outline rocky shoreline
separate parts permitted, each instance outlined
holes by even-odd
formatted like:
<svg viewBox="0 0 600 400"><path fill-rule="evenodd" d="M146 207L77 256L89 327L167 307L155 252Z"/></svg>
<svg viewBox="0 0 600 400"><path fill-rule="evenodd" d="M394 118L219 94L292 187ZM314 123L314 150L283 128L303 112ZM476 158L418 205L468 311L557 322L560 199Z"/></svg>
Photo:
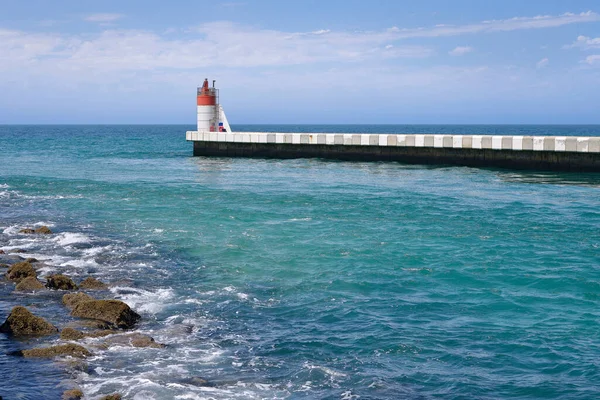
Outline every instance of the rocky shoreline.
<svg viewBox="0 0 600 400"><path fill-rule="evenodd" d="M64 365L74 366L79 370L88 370L86 359L93 355L95 350L105 350L115 346L142 348L165 348L164 344L158 343L151 337L134 331L142 317L122 301L108 297L110 284L89 276L77 284L68 275L56 274L40 277L37 271L46 265L33 258L25 258L18 255L25 252L16 248L6 252L0 249L0 273L3 277L4 283L14 285L14 293L20 293L46 291L63 291L62 306L70 321L67 327L64 322L56 325L21 305L14 306L4 320L0 315L0 332L15 340L34 338L42 338L55 342L58 338L59 344L48 343L38 347L26 348L9 353L15 357L25 357L35 359L53 359L67 361ZM72 389L66 390L62 396L62 400L86 399L81 389L73 382ZM46 225L36 228L23 228L18 233L23 235L49 235L53 233ZM100 400L121 400L121 394L109 393L96 398ZM87 338L102 339L92 344L83 341Z"/></svg>

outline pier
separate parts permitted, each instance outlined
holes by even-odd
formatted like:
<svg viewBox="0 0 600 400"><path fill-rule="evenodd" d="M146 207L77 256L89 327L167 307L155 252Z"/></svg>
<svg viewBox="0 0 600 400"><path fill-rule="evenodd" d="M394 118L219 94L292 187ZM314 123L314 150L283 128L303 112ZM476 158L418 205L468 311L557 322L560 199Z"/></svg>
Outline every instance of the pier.
<svg viewBox="0 0 600 400"><path fill-rule="evenodd" d="M468 135L402 134L285 133L250 132L215 132L187 131L186 140L193 142L193 156L249 157L287 159L292 158L314 158L369 161L393 161L410 164L449 165L519 169L585 172L600 172L600 137Z"/></svg>

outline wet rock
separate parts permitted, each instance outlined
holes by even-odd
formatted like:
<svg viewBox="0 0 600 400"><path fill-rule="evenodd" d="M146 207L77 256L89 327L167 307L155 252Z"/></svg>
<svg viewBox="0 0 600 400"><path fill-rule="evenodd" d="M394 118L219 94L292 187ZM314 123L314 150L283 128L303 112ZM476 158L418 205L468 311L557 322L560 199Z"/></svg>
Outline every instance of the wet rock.
<svg viewBox="0 0 600 400"><path fill-rule="evenodd" d="M24 260L26 261L24 262L35 263L39 261L35 258L28 258Z"/></svg>
<svg viewBox="0 0 600 400"><path fill-rule="evenodd" d="M117 300L88 300L78 302L72 311L70 315L77 317L102 321L107 323L109 327L125 329L131 328L141 318L140 315L133 311L128 305L121 301Z"/></svg>
<svg viewBox="0 0 600 400"><path fill-rule="evenodd" d="M186 378L181 380L181 383L192 385L200 387L210 387L215 386L205 379L200 377L189 377L191 378Z"/></svg>
<svg viewBox="0 0 600 400"><path fill-rule="evenodd" d="M6 278L14 282L19 282L23 279L27 277L36 277L36 272L30 263L26 262L19 262L12 265L8 270L6 274Z"/></svg>
<svg viewBox="0 0 600 400"><path fill-rule="evenodd" d="M33 234L35 233L35 229L29 228L26 228L19 230L19 233L24 234Z"/></svg>
<svg viewBox="0 0 600 400"><path fill-rule="evenodd" d="M20 281L16 286L16 290L19 291L35 291L45 289L45 287L37 278L32 276L28 276Z"/></svg>
<svg viewBox="0 0 600 400"><path fill-rule="evenodd" d="M18 353L24 357L51 358L62 356L68 356L82 358L90 356L91 354L87 349L82 346L75 344L69 343L69 344L53 346L41 348L36 348L27 350L23 350Z"/></svg>
<svg viewBox="0 0 600 400"><path fill-rule="evenodd" d="M5 254L5 251L1 249L0 250L0 254Z"/></svg>
<svg viewBox="0 0 600 400"><path fill-rule="evenodd" d="M92 277L88 277L83 281L79 284L80 289L101 290L105 290L109 287L106 284Z"/></svg>
<svg viewBox="0 0 600 400"><path fill-rule="evenodd" d="M13 249L8 252L10 253L26 253L27 251L23 249Z"/></svg>
<svg viewBox="0 0 600 400"><path fill-rule="evenodd" d="M105 340L104 343L109 346L113 345L122 346L142 348L163 348L166 346L164 344L158 343L151 337L143 334L137 333L131 333L133 334L119 335L115 335Z"/></svg>
<svg viewBox="0 0 600 400"><path fill-rule="evenodd" d="M46 226L42 226L38 228L33 231L38 234L52 234L53 232Z"/></svg>
<svg viewBox="0 0 600 400"><path fill-rule="evenodd" d="M72 389L64 392L62 396L62 400L79 400L83 399L83 394L81 390L77 389Z"/></svg>
<svg viewBox="0 0 600 400"><path fill-rule="evenodd" d="M83 333L75 329L71 328L65 328L61 331L60 336L60 338L64 340L80 340L86 337L87 336Z"/></svg>
<svg viewBox="0 0 600 400"><path fill-rule="evenodd" d="M99 400L122 400L122 398L120 394L112 394L100 398Z"/></svg>
<svg viewBox="0 0 600 400"><path fill-rule="evenodd" d="M0 332L7 333L17 336L38 336L49 335L57 333L58 329L44 319L34 315L24 307L18 306L13 308L7 319L0 327Z"/></svg>
<svg viewBox="0 0 600 400"><path fill-rule="evenodd" d="M46 285L49 289L62 290L77 290L77 285L73 282L71 278L61 274L53 275L48 277Z"/></svg>
<svg viewBox="0 0 600 400"><path fill-rule="evenodd" d="M84 301L96 300L94 298L84 293L80 292L77 293L69 293L64 295L62 299L63 304L68 308L72 311L78 303Z"/></svg>
<svg viewBox="0 0 600 400"><path fill-rule="evenodd" d="M0 266L0 268L8 268L11 266L8 264L1 263Z"/></svg>

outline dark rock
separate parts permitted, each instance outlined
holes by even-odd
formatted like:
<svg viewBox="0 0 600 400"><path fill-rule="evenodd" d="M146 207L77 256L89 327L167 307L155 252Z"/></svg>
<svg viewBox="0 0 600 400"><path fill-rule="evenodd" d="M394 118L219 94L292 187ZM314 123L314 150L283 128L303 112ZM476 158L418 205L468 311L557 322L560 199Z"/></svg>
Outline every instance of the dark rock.
<svg viewBox="0 0 600 400"><path fill-rule="evenodd" d="M1 249L0 250L0 254L5 254L5 251Z"/></svg>
<svg viewBox="0 0 600 400"><path fill-rule="evenodd" d="M46 226L42 226L38 228L33 231L38 234L52 234L52 231Z"/></svg>
<svg viewBox="0 0 600 400"><path fill-rule="evenodd" d="M59 356L69 356L82 358L92 355L87 349L82 346L75 344L70 343L68 344L46 347L44 348L37 348L26 350L19 351L23 357L51 358Z"/></svg>
<svg viewBox="0 0 600 400"><path fill-rule="evenodd" d="M2 263L1 265L0 263L0 268L9 268L10 266L11 265Z"/></svg>
<svg viewBox="0 0 600 400"><path fill-rule="evenodd" d="M117 300L89 300L87 301L81 301L77 303L71 313L71 315L77 317L97 320L105 322L111 327L126 329L132 327L141 318L140 315L133 311L128 305L121 301Z"/></svg>
<svg viewBox="0 0 600 400"><path fill-rule="evenodd" d="M88 277L83 281L79 284L80 289L101 290L105 290L109 287L106 284L92 277Z"/></svg>
<svg viewBox="0 0 600 400"><path fill-rule="evenodd" d="M191 378L186 378L181 380L181 383L192 385L200 387L210 387L215 386L209 382L205 379L200 377L189 377Z"/></svg>
<svg viewBox="0 0 600 400"><path fill-rule="evenodd" d="M35 232L35 230L31 228L26 228L19 230L19 233L24 234L34 234Z"/></svg>
<svg viewBox="0 0 600 400"><path fill-rule="evenodd" d="M96 300L94 298L86 294L81 292L76 292L78 293L69 293L64 295L62 299L63 304L68 308L72 311L78 303L82 301Z"/></svg>
<svg viewBox="0 0 600 400"><path fill-rule="evenodd" d="M10 253L26 253L27 251L23 249L13 249L8 252Z"/></svg>
<svg viewBox="0 0 600 400"><path fill-rule="evenodd" d="M39 261L35 258L28 258L24 260L26 261L24 262L35 263Z"/></svg>
<svg viewBox="0 0 600 400"><path fill-rule="evenodd" d="M44 319L34 315L25 308L26 307L18 306L13 308L7 319L0 327L0 332L12 334L16 336L39 336L55 334L59 330Z"/></svg>
<svg viewBox="0 0 600 400"><path fill-rule="evenodd" d="M19 282L23 279L27 277L36 277L36 272L30 263L26 262L19 262L12 265L8 270L6 274L6 278L14 282Z"/></svg>
<svg viewBox="0 0 600 400"><path fill-rule="evenodd" d="M19 291L35 291L45 289L45 287L37 278L32 276L28 276L20 281L16 286L16 290Z"/></svg>
<svg viewBox="0 0 600 400"><path fill-rule="evenodd" d="M77 389L72 389L64 392L61 400L79 400L83 399L83 394L81 390Z"/></svg>
<svg viewBox="0 0 600 400"><path fill-rule="evenodd" d="M60 336L60 338L64 340L79 340L85 338L86 336L85 334L75 329L71 328L65 328L61 331Z"/></svg>
<svg viewBox="0 0 600 400"><path fill-rule="evenodd" d="M112 395L108 395L101 398L98 400L122 400L122 398L120 394L110 394Z"/></svg>
<svg viewBox="0 0 600 400"><path fill-rule="evenodd" d="M163 348L166 346L164 344L158 343L151 337L143 334L137 333L133 333L131 334L119 335L115 335L105 340L104 343L109 346L112 345L116 345L132 347L143 348Z"/></svg>
<svg viewBox="0 0 600 400"><path fill-rule="evenodd" d="M77 286L72 280L72 279L64 275L59 274L53 275L48 277L47 280L46 287L57 290L77 290Z"/></svg>

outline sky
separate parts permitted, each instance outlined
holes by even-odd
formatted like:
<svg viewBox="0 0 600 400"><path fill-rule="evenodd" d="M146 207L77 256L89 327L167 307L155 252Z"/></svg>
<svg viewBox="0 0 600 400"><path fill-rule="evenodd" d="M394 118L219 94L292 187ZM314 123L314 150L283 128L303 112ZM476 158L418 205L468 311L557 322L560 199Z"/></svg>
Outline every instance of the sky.
<svg viewBox="0 0 600 400"><path fill-rule="evenodd" d="M176 1L0 0L0 124L126 123L137 124L194 124L196 118L195 91L205 78L217 80L221 102L231 124L600 124L600 2L596 0L350 0Z"/></svg>

